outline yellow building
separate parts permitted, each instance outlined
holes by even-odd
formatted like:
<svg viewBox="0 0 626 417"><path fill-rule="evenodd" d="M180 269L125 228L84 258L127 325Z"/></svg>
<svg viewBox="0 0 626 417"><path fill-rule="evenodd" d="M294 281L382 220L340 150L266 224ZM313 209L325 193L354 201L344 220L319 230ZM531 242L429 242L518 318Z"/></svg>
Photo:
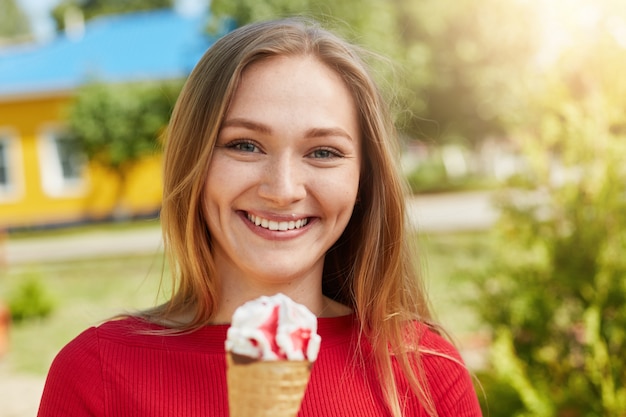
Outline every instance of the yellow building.
<svg viewBox="0 0 626 417"><path fill-rule="evenodd" d="M183 16L170 9L100 18L83 25L75 25L70 31L45 44L23 45L0 49L0 229L44 227L113 218L118 214L137 216L155 215L160 208L161 192L160 155L145 158L130 175L123 195L118 199L119 184L115 175L87 161L72 148L64 138L64 118L76 88L90 80L112 83L183 78L187 75L212 41L204 32L207 16Z"/></svg>

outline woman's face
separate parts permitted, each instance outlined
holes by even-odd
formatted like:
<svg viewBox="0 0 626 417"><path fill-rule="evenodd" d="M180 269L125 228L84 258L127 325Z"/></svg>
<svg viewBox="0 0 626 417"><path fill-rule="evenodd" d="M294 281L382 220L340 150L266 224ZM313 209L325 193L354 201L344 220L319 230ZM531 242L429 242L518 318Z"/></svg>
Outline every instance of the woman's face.
<svg viewBox="0 0 626 417"><path fill-rule="evenodd" d="M321 280L325 253L340 236L351 217L358 190L361 159L361 139L355 103L340 77L314 57L275 57L253 64L245 70L221 129L210 165L206 182L204 208L214 250L216 266L222 282L242 288L265 288L294 283L311 278Z"/></svg>

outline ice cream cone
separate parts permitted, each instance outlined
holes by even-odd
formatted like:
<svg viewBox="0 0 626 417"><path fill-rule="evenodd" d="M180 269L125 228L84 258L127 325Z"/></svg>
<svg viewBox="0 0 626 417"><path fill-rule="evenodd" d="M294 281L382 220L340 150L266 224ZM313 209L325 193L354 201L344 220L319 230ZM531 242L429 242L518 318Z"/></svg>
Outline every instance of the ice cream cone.
<svg viewBox="0 0 626 417"><path fill-rule="evenodd" d="M311 363L307 361L243 361L237 356L227 353L227 377L230 417L296 417L298 413L310 376Z"/></svg>

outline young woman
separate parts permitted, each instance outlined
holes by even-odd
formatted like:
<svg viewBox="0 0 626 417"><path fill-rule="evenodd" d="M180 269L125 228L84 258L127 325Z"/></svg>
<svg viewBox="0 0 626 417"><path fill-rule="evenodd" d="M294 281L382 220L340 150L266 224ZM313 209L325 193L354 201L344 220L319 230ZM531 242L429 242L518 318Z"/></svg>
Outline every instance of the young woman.
<svg viewBox="0 0 626 417"><path fill-rule="evenodd" d="M164 158L164 197L161 217L166 250L172 266L174 290L169 301L158 307L86 330L59 353L50 370L38 416L228 416L224 342L228 323L235 308L252 298L282 292L317 314L322 344L299 416L479 416L480 410L470 376L456 350L431 322L431 313L409 249L402 180L395 162L395 133L385 104L355 47L309 22L289 19L247 25L225 36L209 49L191 74L179 98L170 123Z"/></svg>

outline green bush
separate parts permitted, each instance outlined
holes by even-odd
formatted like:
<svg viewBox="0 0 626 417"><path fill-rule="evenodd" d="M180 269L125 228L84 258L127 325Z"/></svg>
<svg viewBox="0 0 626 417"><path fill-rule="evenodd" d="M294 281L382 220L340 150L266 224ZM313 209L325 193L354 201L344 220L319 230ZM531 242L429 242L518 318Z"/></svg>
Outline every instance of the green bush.
<svg viewBox="0 0 626 417"><path fill-rule="evenodd" d="M567 82L581 79L612 80L608 77L588 78L581 67L569 66L572 72L547 85L534 109L525 114L526 119L516 136L529 164L529 170L523 178L516 177L516 187L503 192L500 197L501 218L494 232L498 248L489 267L477 277L478 302L474 303L481 318L493 328L493 345L491 351L492 380L488 386L487 399L497 397L497 384L513 388L521 402L521 407L502 414L508 416L556 416L579 417L604 416L625 417L626 413L626 173L626 124L623 110L626 105L626 87L619 92L618 85L590 85L586 91ZM598 64L594 69L599 71L608 70L613 66Z"/></svg>
<svg viewBox="0 0 626 417"><path fill-rule="evenodd" d="M27 277L10 296L8 301L9 309L11 313L12 319L15 322L36 318L44 318L51 314L54 308L54 304L51 298L45 289L41 281L33 277Z"/></svg>
<svg viewBox="0 0 626 417"><path fill-rule="evenodd" d="M507 384L503 384L493 373L485 372L479 372L475 375L477 380L476 389L483 414L485 417L502 416L509 416L514 415L516 411L523 410L523 404L517 391L511 386Z"/></svg>

